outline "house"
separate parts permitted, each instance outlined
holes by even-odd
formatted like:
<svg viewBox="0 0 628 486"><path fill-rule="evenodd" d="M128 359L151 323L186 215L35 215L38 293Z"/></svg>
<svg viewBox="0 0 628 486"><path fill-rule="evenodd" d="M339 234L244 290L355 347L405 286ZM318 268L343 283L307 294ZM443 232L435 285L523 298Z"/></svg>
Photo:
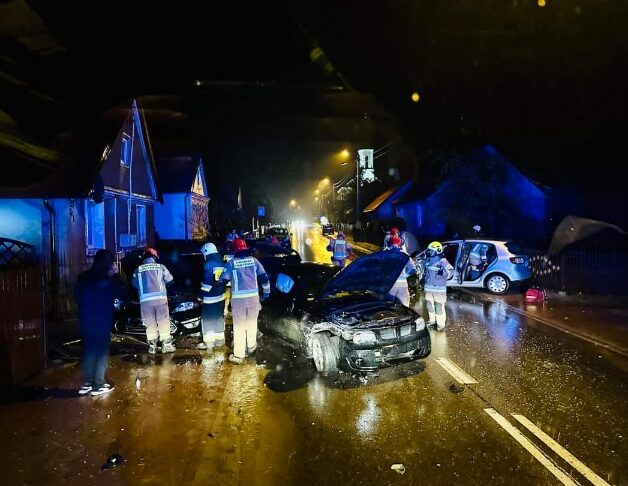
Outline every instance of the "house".
<svg viewBox="0 0 628 486"><path fill-rule="evenodd" d="M530 180L488 144L478 151L463 159L452 171L448 178L435 189L429 190L422 183L416 183L400 197L391 202L396 216L403 218L407 224L407 229L420 238L448 238L455 235L464 236L470 233L472 227L478 223L486 236L501 238L542 236L546 232L549 221L549 199L551 191Z"/></svg>
<svg viewBox="0 0 628 486"><path fill-rule="evenodd" d="M134 101L131 107L127 108L122 124L111 146L104 151L100 160L77 160L59 167L52 176L40 183L25 187L0 187L0 238L14 241L10 248L30 248L38 261L45 264L50 285L54 285L61 315L73 308L71 289L78 274L88 266L90 257L99 249L106 248L118 254L154 244L154 205L162 200L157 185L157 176L141 108ZM0 253L10 251L8 245L0 245Z"/></svg>
<svg viewBox="0 0 628 486"><path fill-rule="evenodd" d="M378 196L364 208L362 212L366 220L372 222L389 220L396 216L394 207L392 202L400 198L409 191L414 184L410 181L400 186L396 186L386 191Z"/></svg>
<svg viewBox="0 0 628 486"><path fill-rule="evenodd" d="M155 209L155 227L160 240L205 240L208 235L208 214L209 196L201 158L190 156L180 156L171 158L158 158L157 165L161 183L160 187L163 195L163 204L157 205Z"/></svg>

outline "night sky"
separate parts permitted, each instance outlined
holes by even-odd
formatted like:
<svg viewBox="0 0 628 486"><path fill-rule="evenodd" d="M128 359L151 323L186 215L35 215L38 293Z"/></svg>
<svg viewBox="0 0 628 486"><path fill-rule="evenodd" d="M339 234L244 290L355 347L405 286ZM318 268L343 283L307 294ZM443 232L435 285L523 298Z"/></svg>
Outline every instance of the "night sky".
<svg viewBox="0 0 628 486"><path fill-rule="evenodd" d="M357 1L261 2L228 6L191 2L136 4L125 2L8 2L0 6L0 108L20 125L9 128L26 139L72 154L101 153L101 139L93 135L103 111L140 95L183 94L221 114L207 126L204 148L222 176L246 182L254 171L257 184L270 189L280 205L324 176L341 177L343 172L331 158L336 150L370 144L376 148L399 136L392 150L378 161L385 167L399 167L402 177L430 176L439 155L464 152L489 142L533 179L553 186L572 185L604 198L614 189L622 191L626 173L624 158L628 76L626 20L627 4L619 0L558 2L547 0L543 8L534 1L415 0L406 2ZM325 95L332 87L343 87L346 93L358 92L350 104L341 98L325 101ZM226 97L224 87L215 88L218 81L236 82ZM415 90L421 97L417 104L409 98ZM13 153L0 145L1 154ZM237 82L249 87L238 91Z"/></svg>

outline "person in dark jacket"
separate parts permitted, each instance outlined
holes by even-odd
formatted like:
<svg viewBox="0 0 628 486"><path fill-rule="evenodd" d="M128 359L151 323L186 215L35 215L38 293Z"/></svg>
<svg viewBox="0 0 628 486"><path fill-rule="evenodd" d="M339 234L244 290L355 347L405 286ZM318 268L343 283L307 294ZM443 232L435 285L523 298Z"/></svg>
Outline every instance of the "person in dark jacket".
<svg viewBox="0 0 628 486"><path fill-rule="evenodd" d="M91 392L92 397L108 393L113 390L113 385L105 381L105 374L108 363L111 328L114 316L114 299L125 299L127 292L127 287L121 279L114 277L116 271L114 254L108 250L99 250L95 256L91 269L80 274L77 280L75 288L75 297L79 310L79 321L83 344L83 384L79 390L79 395L84 395Z"/></svg>
<svg viewBox="0 0 628 486"><path fill-rule="evenodd" d="M220 278L224 268L223 260L216 247L213 243L206 243L201 248L201 252L204 256L205 260L203 268L203 279L201 285L202 307L202 342L199 343L198 348L212 351L214 347L218 347L225 344L224 322L224 309L226 294L226 289L225 285L220 283Z"/></svg>

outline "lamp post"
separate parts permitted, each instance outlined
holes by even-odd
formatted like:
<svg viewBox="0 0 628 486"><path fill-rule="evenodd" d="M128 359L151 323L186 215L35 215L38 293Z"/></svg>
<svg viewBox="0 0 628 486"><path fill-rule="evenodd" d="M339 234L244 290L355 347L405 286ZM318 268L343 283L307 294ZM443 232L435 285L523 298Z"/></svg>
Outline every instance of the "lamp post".
<svg viewBox="0 0 628 486"><path fill-rule="evenodd" d="M354 162L356 170L356 200L355 223L355 227L359 229L361 225L359 216L360 212L360 193L359 191L360 183L359 164L357 159L354 159L353 163ZM343 162L340 166L344 166L348 164L348 162Z"/></svg>

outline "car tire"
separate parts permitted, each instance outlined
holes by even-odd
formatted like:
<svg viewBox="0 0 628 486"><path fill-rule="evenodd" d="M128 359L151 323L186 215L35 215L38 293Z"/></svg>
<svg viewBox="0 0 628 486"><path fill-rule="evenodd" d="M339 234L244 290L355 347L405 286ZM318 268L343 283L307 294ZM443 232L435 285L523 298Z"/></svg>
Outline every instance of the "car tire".
<svg viewBox="0 0 628 486"><path fill-rule="evenodd" d="M492 293L498 295L504 294L508 290L510 286L510 282L509 278L505 275L500 273L493 273L488 276L485 280L485 287Z"/></svg>
<svg viewBox="0 0 628 486"><path fill-rule="evenodd" d="M317 333L312 338L312 355L316 369L320 373L324 376L334 375L338 373L339 357L339 346L333 342L330 335L327 333Z"/></svg>

